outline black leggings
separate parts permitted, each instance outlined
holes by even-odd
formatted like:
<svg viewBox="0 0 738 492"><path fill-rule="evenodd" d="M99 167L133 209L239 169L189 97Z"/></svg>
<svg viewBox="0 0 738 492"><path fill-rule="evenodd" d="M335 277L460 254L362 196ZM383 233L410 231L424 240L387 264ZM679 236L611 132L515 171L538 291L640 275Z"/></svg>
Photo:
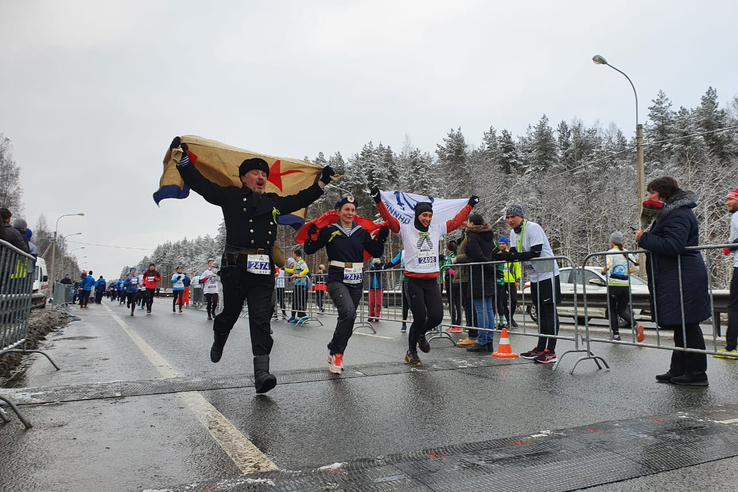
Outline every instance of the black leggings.
<svg viewBox="0 0 738 492"><path fill-rule="evenodd" d="M619 323L618 316L622 317L630 326L634 325L629 306L630 299L629 290L629 286L608 286L608 311L611 331L613 335L619 335Z"/></svg>
<svg viewBox="0 0 738 492"><path fill-rule="evenodd" d="M175 310L177 304L179 303L179 307L180 311L182 310L183 302L184 290L173 291L174 296L173 301L173 310Z"/></svg>
<svg viewBox="0 0 738 492"><path fill-rule="evenodd" d="M443 303L437 279L433 278L429 279L420 279L411 277L407 279L407 294L408 300L413 316L413 321L411 325L408 339L410 352L416 352L418 340L430 330L440 324L443 318Z"/></svg>
<svg viewBox="0 0 738 492"><path fill-rule="evenodd" d="M409 305L408 297L407 292L407 286L408 280L407 278L402 281L402 320L403 326L408 319Z"/></svg>
<svg viewBox="0 0 738 492"><path fill-rule="evenodd" d="M209 317L214 317L216 313L216 310L218 302L218 293L206 293L205 296L207 302L206 307L207 313Z"/></svg>
<svg viewBox="0 0 738 492"><path fill-rule="evenodd" d="M131 292L127 293L127 297L128 305L130 306L132 315L135 310L136 304L136 303L138 296L138 291L134 291L136 292Z"/></svg>

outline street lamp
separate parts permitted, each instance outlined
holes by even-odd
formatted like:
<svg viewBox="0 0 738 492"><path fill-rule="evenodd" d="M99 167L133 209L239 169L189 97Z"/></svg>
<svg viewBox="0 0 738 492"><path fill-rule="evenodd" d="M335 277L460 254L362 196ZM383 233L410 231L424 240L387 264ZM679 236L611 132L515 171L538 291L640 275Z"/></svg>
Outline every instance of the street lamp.
<svg viewBox="0 0 738 492"><path fill-rule="evenodd" d="M636 133L637 155L637 182L638 204L639 216L642 209L642 203L645 197L645 175L644 164L643 141L643 131L642 126L639 122L638 109L638 96L634 85L629 77L622 71L607 62L605 58L600 55L596 55L591 59L595 64L602 65L606 65L625 76L633 89L635 97L636 111Z"/></svg>
<svg viewBox="0 0 738 492"><path fill-rule="evenodd" d="M56 221L53 243L54 246L52 250L52 263L51 267L52 283L56 284L55 283L55 256L57 244L58 228L58 224L60 219L67 216L84 216L84 213L78 213L74 214L64 214L59 217Z"/></svg>

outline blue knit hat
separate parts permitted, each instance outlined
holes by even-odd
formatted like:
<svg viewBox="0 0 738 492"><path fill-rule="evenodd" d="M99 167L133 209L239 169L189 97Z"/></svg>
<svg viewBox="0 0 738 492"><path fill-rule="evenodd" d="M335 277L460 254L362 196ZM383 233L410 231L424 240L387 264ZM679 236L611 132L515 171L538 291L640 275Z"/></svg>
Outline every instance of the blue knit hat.
<svg viewBox="0 0 738 492"><path fill-rule="evenodd" d="M506 237L505 236L501 236L499 239L499 242L502 243L510 245L509 244L509 239Z"/></svg>

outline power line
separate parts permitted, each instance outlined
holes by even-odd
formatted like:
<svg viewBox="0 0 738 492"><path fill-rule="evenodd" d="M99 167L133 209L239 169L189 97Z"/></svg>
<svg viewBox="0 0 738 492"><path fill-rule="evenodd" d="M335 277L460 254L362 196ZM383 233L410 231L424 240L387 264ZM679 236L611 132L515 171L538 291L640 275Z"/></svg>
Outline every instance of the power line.
<svg viewBox="0 0 738 492"><path fill-rule="evenodd" d="M123 246L98 244L74 241L65 241L70 243L87 245L112 248L120 249L135 250L154 251L155 248L143 248Z"/></svg>

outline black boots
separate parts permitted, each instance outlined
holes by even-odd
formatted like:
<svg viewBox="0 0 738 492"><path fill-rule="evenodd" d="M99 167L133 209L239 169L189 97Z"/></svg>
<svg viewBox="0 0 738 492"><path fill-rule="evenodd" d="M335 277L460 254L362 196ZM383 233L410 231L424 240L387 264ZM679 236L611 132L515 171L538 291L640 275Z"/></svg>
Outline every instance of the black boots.
<svg viewBox="0 0 738 492"><path fill-rule="evenodd" d="M482 344L481 345L477 343L477 344L467 348L466 350L470 352L481 352L490 353L494 352L493 344L492 343Z"/></svg>
<svg viewBox="0 0 738 492"><path fill-rule="evenodd" d="M277 382L276 376L269 373L269 355L260 355L258 356L254 356L254 377L256 393L265 393L272 389L276 386Z"/></svg>
<svg viewBox="0 0 738 492"><path fill-rule="evenodd" d="M222 356L224 346L228 338L228 334L222 335L214 332L214 341L210 353L211 362L215 363L219 362Z"/></svg>

